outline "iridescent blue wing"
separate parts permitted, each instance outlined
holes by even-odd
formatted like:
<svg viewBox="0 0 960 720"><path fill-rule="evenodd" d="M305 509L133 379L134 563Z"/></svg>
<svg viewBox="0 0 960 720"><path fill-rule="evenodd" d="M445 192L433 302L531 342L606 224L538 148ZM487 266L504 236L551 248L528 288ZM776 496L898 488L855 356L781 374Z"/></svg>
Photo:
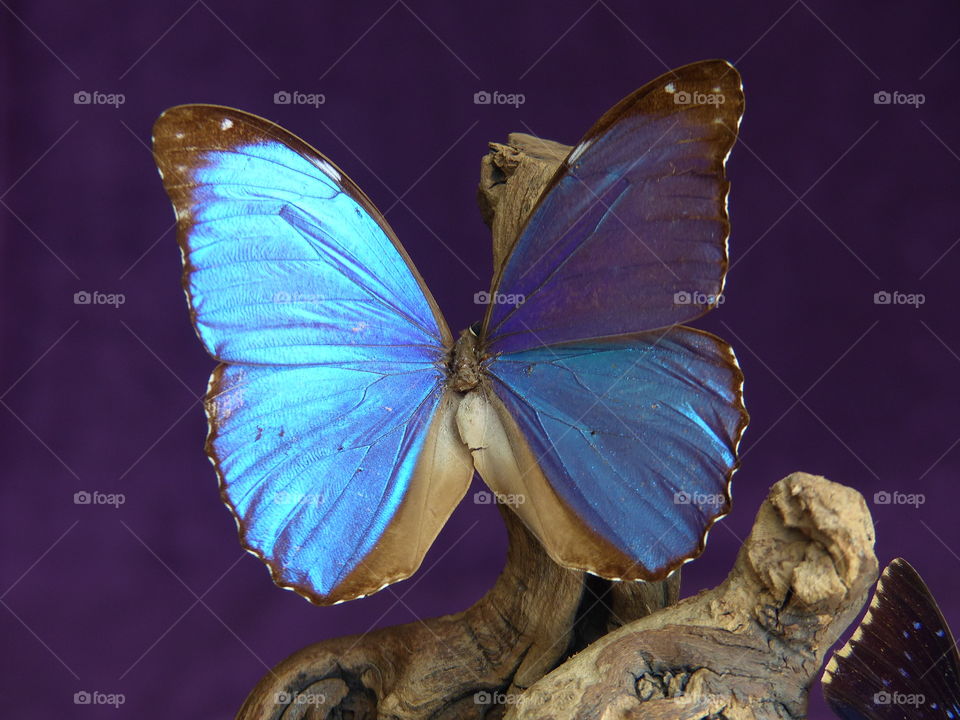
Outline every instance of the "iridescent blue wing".
<svg viewBox="0 0 960 720"><path fill-rule="evenodd" d="M153 130L156 161L176 212L184 269L184 284L197 333L210 354L223 363L212 376L206 400L210 431L206 448L219 474L223 497L235 514L244 545L267 563L276 582L317 602L329 603L367 594L415 572L430 544L466 490L473 471L452 426L454 409L444 383L450 334L424 284L380 212L344 174L317 151L272 123L236 110L211 106L182 106L164 112Z"/></svg>
<svg viewBox="0 0 960 720"><path fill-rule="evenodd" d="M684 560L700 553L710 525L729 510L729 480L736 463L736 447L748 419L741 398L742 377L730 347L714 336L688 328L677 327L622 339L572 343L501 355L489 363L501 426L505 428L506 442L491 441L473 458L485 480L502 495L525 498L513 506L558 563L615 579L661 579ZM499 446L510 448L506 458Z"/></svg>
<svg viewBox="0 0 960 720"><path fill-rule="evenodd" d="M279 365L376 363L380 357L432 362L439 346L448 346L452 338L427 288L382 215L348 177L320 153L282 128L255 116L227 108L200 105L174 107L163 114L154 127L154 150L160 173L175 208L184 263L184 284L197 332L208 351L219 361ZM404 347L394 355L391 347Z"/></svg>
<svg viewBox="0 0 960 720"><path fill-rule="evenodd" d="M490 352L516 352L552 344L652 330L688 321L703 314L718 302L726 270L729 227L726 205L728 186L723 166L736 138L743 109L743 95L739 73L725 61L698 62L666 74L625 98L594 125L566 158L540 198L493 283L491 298L511 297L524 299L519 305L491 302L481 336Z"/></svg>
<svg viewBox="0 0 960 720"><path fill-rule="evenodd" d="M822 678L824 695L834 712L845 720L916 720L936 718L960 719L960 658L951 632L931 593L918 573L904 559L895 559L883 572L867 613L852 637L828 662Z"/></svg>
<svg viewBox="0 0 960 720"><path fill-rule="evenodd" d="M400 364L364 373L331 365L278 368L261 366L220 365L212 377L206 404L211 427L207 447L220 475L222 496L236 515L243 545L267 562L276 583L323 604L367 595L414 573L440 528L466 491L473 469L454 427L455 400L444 392L443 380L434 368L414 370Z"/></svg>

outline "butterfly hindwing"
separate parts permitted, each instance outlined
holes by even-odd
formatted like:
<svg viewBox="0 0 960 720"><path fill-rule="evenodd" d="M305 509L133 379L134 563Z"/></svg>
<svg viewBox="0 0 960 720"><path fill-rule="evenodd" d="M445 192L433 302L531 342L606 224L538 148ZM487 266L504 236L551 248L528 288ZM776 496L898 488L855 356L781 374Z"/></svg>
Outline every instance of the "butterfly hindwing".
<svg viewBox="0 0 960 720"><path fill-rule="evenodd" d="M915 720L935 718L960 719L960 658L951 632L931 593L918 573L904 559L895 559L883 572L867 613L852 637L829 661L822 678L824 695L834 712L845 720Z"/></svg>
<svg viewBox="0 0 960 720"><path fill-rule="evenodd" d="M514 352L552 344L653 330L694 319L718 302L727 266L728 220L726 206L728 186L723 166L737 135L743 104L741 81L734 67L720 60L692 64L668 73L634 92L605 114L564 160L528 218L492 287L491 298L521 298L517 304L490 304L484 324L484 338L492 352Z"/></svg>
<svg viewBox="0 0 960 720"><path fill-rule="evenodd" d="M522 466L517 487L500 487L501 492L531 497L515 507L557 562L612 578L660 580L684 559L700 554L710 525L729 510L728 482L736 464L736 445L747 422L741 398L742 377L729 347L715 336L688 328L679 327L624 339L573 343L502 355L489 364L495 392L516 425L510 445L527 445L517 455ZM498 484L497 473L489 473L491 483Z"/></svg>
<svg viewBox="0 0 960 720"><path fill-rule="evenodd" d="M243 543L266 561L276 582L309 598L327 602L365 595L413 574L449 513L462 497L473 470L453 426L454 400L444 392L443 377L434 369L369 372L326 366L277 368L221 364L212 377L206 403L210 424L207 450L218 468L223 496L237 518Z"/></svg>
<svg viewBox="0 0 960 720"><path fill-rule="evenodd" d="M267 563L275 580L320 604L365 595L412 573L469 484L473 469L453 426L455 404L444 383L450 333L417 272L382 216L344 173L310 146L273 124L240 111L214 106L183 106L164 112L154 128L154 150L161 175L175 208L184 268L184 283L196 330L208 351L222 363L213 374L205 403L210 427L207 450L218 471L223 497L234 513L244 545Z"/></svg>

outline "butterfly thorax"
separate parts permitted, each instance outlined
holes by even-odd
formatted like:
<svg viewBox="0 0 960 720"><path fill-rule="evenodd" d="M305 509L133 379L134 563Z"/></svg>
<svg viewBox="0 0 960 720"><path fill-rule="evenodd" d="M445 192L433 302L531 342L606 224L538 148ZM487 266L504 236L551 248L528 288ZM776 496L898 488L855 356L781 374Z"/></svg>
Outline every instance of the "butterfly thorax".
<svg viewBox="0 0 960 720"><path fill-rule="evenodd" d="M449 370L449 386L456 391L465 393L475 389L481 382L483 375L482 360L478 337L473 330L469 328L463 331L452 349Z"/></svg>

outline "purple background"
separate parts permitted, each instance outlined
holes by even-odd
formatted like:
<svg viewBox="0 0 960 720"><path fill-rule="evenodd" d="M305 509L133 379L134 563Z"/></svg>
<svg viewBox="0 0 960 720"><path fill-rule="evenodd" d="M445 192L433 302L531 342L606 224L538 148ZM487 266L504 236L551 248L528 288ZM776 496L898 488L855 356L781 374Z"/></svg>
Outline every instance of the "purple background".
<svg viewBox="0 0 960 720"><path fill-rule="evenodd" d="M463 503L413 579L365 600L321 609L273 586L262 563L240 551L232 519L218 500L213 472L201 449L206 427L198 399L212 367L187 320L170 207L147 149L152 121L168 105L201 101L235 106L275 119L331 156L384 210L456 330L480 318L471 295L487 287L491 264L489 240L474 199L485 143L522 130L571 143L612 103L670 67L713 56L734 60L744 77L748 109L731 163L732 266L725 305L698 324L730 340L742 362L752 423L746 435L733 515L714 530L706 555L685 569L685 595L723 579L770 483L799 468L852 485L872 500L881 562L905 555L927 579L954 627L960 627L957 497L960 331L956 319L960 182L959 7L954 3L698 3L696 11L673 2L489 3L483 8L444 2L346 3L242 3L16 2L0 3L2 303L0 443L3 461L0 702L9 713L116 717L112 707L73 707L74 691L125 693L125 716L230 718L265 670L310 641L464 609L490 588L504 560L505 536L494 508ZM523 106L474 105L473 94L480 89L524 93ZM321 107L273 104L279 89L326 94ZM922 307L874 305L875 291L924 293ZM124 493L123 507L75 505L75 491ZM80 290L125 294L121 308L73 304ZM925 94L924 105L877 105L872 98L880 90ZM874 504L878 490L925 494L921 507ZM79 90L125 94L121 107L74 104ZM827 717L816 688L812 717Z"/></svg>

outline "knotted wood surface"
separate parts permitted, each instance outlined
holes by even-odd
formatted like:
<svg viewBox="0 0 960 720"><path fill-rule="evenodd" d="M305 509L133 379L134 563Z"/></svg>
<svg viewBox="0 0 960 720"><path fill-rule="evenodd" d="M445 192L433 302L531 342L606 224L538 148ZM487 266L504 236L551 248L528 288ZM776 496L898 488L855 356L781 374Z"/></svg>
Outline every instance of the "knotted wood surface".
<svg viewBox="0 0 960 720"><path fill-rule="evenodd" d="M806 716L807 690L819 672L826 652L862 608L877 572L872 521L863 497L850 488L804 473L794 473L773 486L729 576L722 584L608 634L533 685L509 706L508 719L549 718L553 720L633 718L648 720L793 720Z"/></svg>

